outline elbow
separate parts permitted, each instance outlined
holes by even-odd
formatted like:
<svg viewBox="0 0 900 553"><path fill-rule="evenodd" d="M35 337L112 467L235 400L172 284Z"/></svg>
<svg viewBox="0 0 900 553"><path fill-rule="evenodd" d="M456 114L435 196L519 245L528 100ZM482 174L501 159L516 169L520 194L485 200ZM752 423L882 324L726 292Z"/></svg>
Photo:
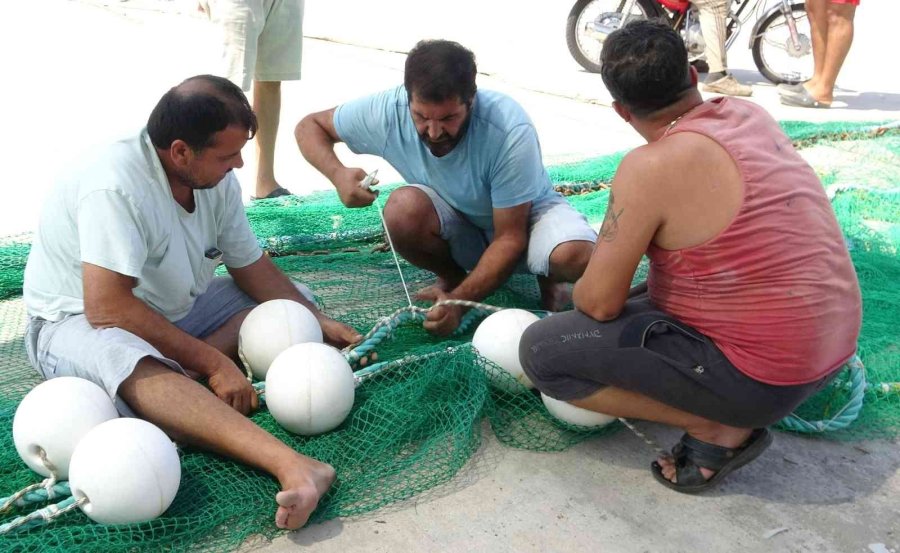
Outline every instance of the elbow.
<svg viewBox="0 0 900 553"><path fill-rule="evenodd" d="M607 321L615 319L621 314L625 303L621 301L612 301L608 298L598 297L596 290L586 289L582 280L579 280L574 286L572 299L575 308L586 315L597 321Z"/></svg>
<svg viewBox="0 0 900 553"><path fill-rule="evenodd" d="M121 318L115 310L104 307L103 302L93 302L85 301L84 308L84 314L87 321L93 329L98 329L118 327L122 328L122 323Z"/></svg>

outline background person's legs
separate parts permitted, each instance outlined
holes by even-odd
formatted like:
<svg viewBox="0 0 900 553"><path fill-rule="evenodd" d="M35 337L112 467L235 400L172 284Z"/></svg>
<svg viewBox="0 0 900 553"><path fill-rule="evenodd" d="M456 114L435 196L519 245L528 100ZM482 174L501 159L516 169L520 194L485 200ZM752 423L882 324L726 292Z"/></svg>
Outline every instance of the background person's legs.
<svg viewBox="0 0 900 553"><path fill-rule="evenodd" d="M830 104L833 100L833 92L837 77L851 46L854 34L853 20L855 16L856 5L852 3L834 2L830 0L806 0L806 8L810 22L814 64L814 75L804 86L812 97L825 104Z"/></svg>
<svg viewBox="0 0 900 553"><path fill-rule="evenodd" d="M726 18L728 14L729 0L696 0L692 3L698 8L701 31L706 45L705 50L709 70L703 85L704 90L728 95L743 96L748 96L752 94L752 88L739 82L727 73L726 34Z"/></svg>
<svg viewBox="0 0 900 553"><path fill-rule="evenodd" d="M274 169L275 148L280 119L281 99L281 81L261 81L253 80L252 106L258 121L258 129L255 137L256 163L255 197L264 199L281 187L275 178Z"/></svg>

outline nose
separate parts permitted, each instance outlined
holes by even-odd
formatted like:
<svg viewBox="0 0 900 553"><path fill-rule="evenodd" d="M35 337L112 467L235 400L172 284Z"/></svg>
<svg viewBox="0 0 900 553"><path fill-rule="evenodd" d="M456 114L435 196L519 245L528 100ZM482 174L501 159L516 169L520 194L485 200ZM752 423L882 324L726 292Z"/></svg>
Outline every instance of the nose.
<svg viewBox="0 0 900 553"><path fill-rule="evenodd" d="M437 140L442 136L443 132L443 126L438 122L429 122L427 132L428 130L428 135L431 140Z"/></svg>
<svg viewBox="0 0 900 553"><path fill-rule="evenodd" d="M239 154L234 164L234 168L241 168L244 166L244 162L241 154Z"/></svg>

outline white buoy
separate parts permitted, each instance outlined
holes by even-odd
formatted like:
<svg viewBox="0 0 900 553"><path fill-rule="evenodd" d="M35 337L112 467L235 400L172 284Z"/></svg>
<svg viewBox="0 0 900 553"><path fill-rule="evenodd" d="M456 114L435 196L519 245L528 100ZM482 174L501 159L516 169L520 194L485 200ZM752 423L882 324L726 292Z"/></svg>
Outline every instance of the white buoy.
<svg viewBox="0 0 900 553"><path fill-rule="evenodd" d="M329 431L341 424L352 409L355 395L353 372L343 355L333 347L318 343L304 343L290 347L279 355L272 364L266 377L265 399L268 409L278 423L292 433L303 435L314 435Z"/></svg>
<svg viewBox="0 0 900 553"><path fill-rule="evenodd" d="M526 328L540 319L535 314L521 309L505 309L490 315L481 322L473 335L472 344L476 351L482 356L502 368L511 375L521 384L527 388L533 388L533 384L524 372L519 359L519 343ZM515 392L519 389L504 379L496 378L492 381L496 386L509 392Z"/></svg>
<svg viewBox="0 0 900 553"><path fill-rule="evenodd" d="M43 382L30 391L22 400L16 411L13 422L13 440L18 454L31 469L45 477L51 476L41 457L42 451L47 459L56 469L57 477L61 480L68 478L70 459L79 441L92 429L101 423L118 417L117 411L111 399L101 387L85 379L73 377L60 377Z"/></svg>
<svg viewBox="0 0 900 553"><path fill-rule="evenodd" d="M558 419L573 425L588 427L600 427L605 426L618 419L616 417L578 407L567 402L558 400L541 393L541 398L545 406L552 416Z"/></svg>
<svg viewBox="0 0 900 553"><path fill-rule="evenodd" d="M265 302L254 308L243 321L239 333L239 355L249 367L255 379L264 380L271 364L278 355L292 345L309 342L324 342L321 327L312 312L300 303L291 300L279 299Z"/></svg>
<svg viewBox="0 0 900 553"><path fill-rule="evenodd" d="M76 448L71 460L69 484L75 500L86 498L87 502L81 505L82 511L93 520L102 524L128 524L149 521L164 513L171 504L179 488L181 473L180 461L175 445L159 428L144 420L133 418L121 418L98 425L83 438Z"/></svg>

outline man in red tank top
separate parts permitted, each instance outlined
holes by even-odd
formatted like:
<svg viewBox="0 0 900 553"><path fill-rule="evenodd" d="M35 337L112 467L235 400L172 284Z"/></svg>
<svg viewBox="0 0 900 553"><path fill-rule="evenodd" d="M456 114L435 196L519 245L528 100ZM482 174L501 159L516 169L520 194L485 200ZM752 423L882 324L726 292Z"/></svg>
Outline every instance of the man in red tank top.
<svg viewBox="0 0 900 553"><path fill-rule="evenodd" d="M697 89L697 73L689 67L682 39L665 24L639 20L610 35L602 50L602 76L614 99L613 109L649 142L625 156L612 183L607 213L589 265L572 292L576 310L555 315L531 325L520 342L520 358L528 376L543 393L576 406L620 417L637 418L677 426L686 432L670 457L659 458L651 467L654 477L669 488L688 493L704 491L763 452L773 439L766 427L791 413L802 401L826 385L854 353L861 317L861 301L857 278L833 212L819 180L764 109L745 101L722 97L704 103ZM637 267L645 253L651 260L647 284L629 290Z"/></svg>

